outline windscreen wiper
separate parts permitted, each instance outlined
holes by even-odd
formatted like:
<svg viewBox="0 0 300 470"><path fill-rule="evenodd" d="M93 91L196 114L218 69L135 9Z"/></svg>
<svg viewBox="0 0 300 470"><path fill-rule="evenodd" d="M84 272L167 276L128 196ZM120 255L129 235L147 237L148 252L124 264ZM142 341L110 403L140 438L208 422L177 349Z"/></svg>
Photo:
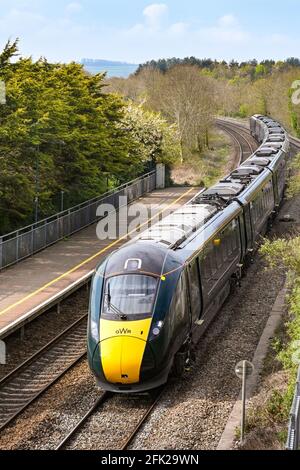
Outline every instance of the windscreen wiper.
<svg viewBox="0 0 300 470"><path fill-rule="evenodd" d="M110 285L108 283L108 293L106 294L107 300L108 309L113 311L121 320L127 320L127 315L120 310L119 308L114 305L111 301Z"/></svg>

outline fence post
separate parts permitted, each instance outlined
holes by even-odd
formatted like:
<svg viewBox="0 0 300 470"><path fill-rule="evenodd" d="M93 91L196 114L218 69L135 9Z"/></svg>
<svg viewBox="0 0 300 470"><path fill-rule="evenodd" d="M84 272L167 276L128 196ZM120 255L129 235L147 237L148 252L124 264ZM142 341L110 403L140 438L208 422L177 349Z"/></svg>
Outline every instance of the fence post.
<svg viewBox="0 0 300 470"><path fill-rule="evenodd" d="M34 252L34 230L32 226L31 231L31 256Z"/></svg>
<svg viewBox="0 0 300 470"><path fill-rule="evenodd" d="M3 237L0 237L0 271L3 267Z"/></svg>
<svg viewBox="0 0 300 470"><path fill-rule="evenodd" d="M164 189L165 187L165 165L163 164L157 164L156 167L156 189Z"/></svg>
<svg viewBox="0 0 300 470"><path fill-rule="evenodd" d="M296 386L295 391L294 398L290 414L289 426L288 433L288 437L286 447L286 449L291 450L300 450L300 367L299 367Z"/></svg>
<svg viewBox="0 0 300 470"><path fill-rule="evenodd" d="M46 222L45 222L43 226L44 230L44 242L46 248L47 246L47 228L48 226Z"/></svg>
<svg viewBox="0 0 300 470"><path fill-rule="evenodd" d="M19 259L19 233L17 230L16 237L16 260L18 263Z"/></svg>

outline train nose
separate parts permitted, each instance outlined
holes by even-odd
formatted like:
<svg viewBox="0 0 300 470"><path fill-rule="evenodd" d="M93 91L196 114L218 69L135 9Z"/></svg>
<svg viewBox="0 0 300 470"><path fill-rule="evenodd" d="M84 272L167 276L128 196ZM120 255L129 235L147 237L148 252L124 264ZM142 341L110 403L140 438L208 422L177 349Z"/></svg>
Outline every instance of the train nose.
<svg viewBox="0 0 300 470"><path fill-rule="evenodd" d="M148 339L152 318L142 320L127 322L110 321L102 319L100 322L100 355L103 372L107 382L115 384L134 384L140 382L141 367Z"/></svg>
<svg viewBox="0 0 300 470"><path fill-rule="evenodd" d="M141 367L146 346L146 342L143 340L128 336L123 336L121 337L113 337L105 340L100 343L100 350L102 366L105 377L108 382L116 384L134 384L140 382L140 377Z"/></svg>

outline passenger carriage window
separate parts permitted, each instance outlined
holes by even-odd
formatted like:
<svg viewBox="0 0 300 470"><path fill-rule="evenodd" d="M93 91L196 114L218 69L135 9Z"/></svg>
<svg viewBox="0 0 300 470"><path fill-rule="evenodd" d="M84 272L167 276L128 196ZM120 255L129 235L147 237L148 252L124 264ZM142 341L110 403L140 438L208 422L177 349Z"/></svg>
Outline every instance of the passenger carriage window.
<svg viewBox="0 0 300 470"><path fill-rule="evenodd" d="M215 255L212 243L206 246L199 260L200 273L203 291L204 295L208 295L215 283L216 278L217 278L216 274L217 270L216 266Z"/></svg>
<svg viewBox="0 0 300 470"><path fill-rule="evenodd" d="M200 281L199 268L198 259L195 259L189 267L188 271L189 283L190 300L191 306L191 310L193 321L199 319L201 311L201 300Z"/></svg>
<svg viewBox="0 0 300 470"><path fill-rule="evenodd" d="M232 221L232 227L234 234L232 238L232 243L233 251L236 251L238 247L238 234L239 236L238 228L239 228L237 219L234 219L233 223Z"/></svg>
<svg viewBox="0 0 300 470"><path fill-rule="evenodd" d="M224 242L226 246L226 254L225 263L231 257L233 249L232 246L232 228L231 223L227 228L224 234Z"/></svg>
<svg viewBox="0 0 300 470"><path fill-rule="evenodd" d="M216 270L216 265L214 253L212 249L212 247L206 247L203 253L200 264L201 264L202 268L202 275L205 281L209 282L212 278L217 269Z"/></svg>

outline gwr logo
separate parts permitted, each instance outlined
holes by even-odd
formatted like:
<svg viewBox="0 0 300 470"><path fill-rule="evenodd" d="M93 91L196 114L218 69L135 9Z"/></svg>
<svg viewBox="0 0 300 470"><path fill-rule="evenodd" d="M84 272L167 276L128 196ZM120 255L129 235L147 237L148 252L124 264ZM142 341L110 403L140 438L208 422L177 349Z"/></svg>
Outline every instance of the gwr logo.
<svg viewBox="0 0 300 470"><path fill-rule="evenodd" d="M123 328L122 329L116 330L116 334L119 335L123 335L121 334L127 335L125 334L130 334L132 333L131 330Z"/></svg>

